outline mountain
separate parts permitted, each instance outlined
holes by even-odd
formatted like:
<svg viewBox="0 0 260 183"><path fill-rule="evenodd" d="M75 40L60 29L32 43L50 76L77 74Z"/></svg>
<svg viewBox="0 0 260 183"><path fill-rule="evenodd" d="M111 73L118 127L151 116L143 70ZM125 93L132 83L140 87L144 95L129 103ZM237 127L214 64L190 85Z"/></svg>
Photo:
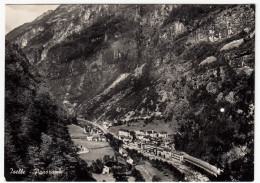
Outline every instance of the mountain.
<svg viewBox="0 0 260 183"><path fill-rule="evenodd" d="M156 119L160 124L167 123L176 133L176 148L186 151L195 156L226 169L227 177L232 180L252 180L252 175L247 172L252 171L254 114L255 9L255 5L61 5L56 10L47 13L30 23L25 24L8 33L7 40L18 45L25 54L31 64L35 66L46 80L46 84L56 99L60 101L70 114L81 115L90 120L104 121L108 120L117 123L133 122L144 120L153 123Z"/></svg>
<svg viewBox="0 0 260 183"><path fill-rule="evenodd" d="M38 72L28 61L23 53L17 46L7 42L5 56L5 108L5 177L7 181L59 181L80 180L91 181L95 180L91 176L86 163L79 158L77 154L77 148L72 142L67 129L67 124L71 123L71 119L67 115L65 111L56 103ZM55 173L46 173L47 171Z"/></svg>

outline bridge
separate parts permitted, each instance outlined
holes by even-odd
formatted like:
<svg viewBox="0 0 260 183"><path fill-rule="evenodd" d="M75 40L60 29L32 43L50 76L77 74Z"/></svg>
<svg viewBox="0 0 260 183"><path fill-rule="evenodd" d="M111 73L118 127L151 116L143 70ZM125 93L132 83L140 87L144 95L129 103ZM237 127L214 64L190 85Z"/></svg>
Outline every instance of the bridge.
<svg viewBox="0 0 260 183"><path fill-rule="evenodd" d="M175 166L179 166L179 168L182 169L180 167L184 165L181 162L181 161L190 163L191 164L202 169L211 174L217 177L219 174L220 176L221 171L220 169L202 160L189 155L183 152L182 155L173 152L172 155L175 157L171 159L171 160L150 154L142 151L138 148L135 148L126 144L122 145L128 148L137 150L150 159L157 159L166 162ZM94 122L86 120L82 118L76 118L80 121L82 121L93 125L102 130L104 134L109 134L113 135L114 138L118 139L118 136L102 126ZM176 160L176 157L179 157L179 161Z"/></svg>
<svg viewBox="0 0 260 183"><path fill-rule="evenodd" d="M217 177L219 174L220 176L221 171L220 169L202 160L191 156L185 153L183 157L183 160L192 164L200 168Z"/></svg>

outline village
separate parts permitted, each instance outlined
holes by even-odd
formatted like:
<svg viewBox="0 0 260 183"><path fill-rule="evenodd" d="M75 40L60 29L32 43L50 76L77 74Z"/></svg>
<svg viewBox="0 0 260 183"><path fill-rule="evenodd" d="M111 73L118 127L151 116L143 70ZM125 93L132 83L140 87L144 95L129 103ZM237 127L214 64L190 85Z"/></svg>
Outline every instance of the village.
<svg viewBox="0 0 260 183"><path fill-rule="evenodd" d="M172 134L165 132L157 132L153 130L147 131L141 130L129 131L131 130L120 129L118 135L118 139L122 140L123 144L123 145L120 151L123 155L123 157L125 153L124 149L128 148L129 149L134 149L141 153L146 154L149 156L158 157L163 158L169 160L176 159L180 161L184 160L183 159L181 152L177 152L175 149L174 144L173 134Z"/></svg>
<svg viewBox="0 0 260 183"><path fill-rule="evenodd" d="M85 125L84 129L84 133L87 137L86 138L87 141L103 141L103 142L107 141L107 140L102 130L90 124L86 124L88 125Z"/></svg>
<svg viewBox="0 0 260 183"><path fill-rule="evenodd" d="M113 127L113 124L108 122L103 122L101 123L81 123L83 131L84 141L88 143L103 143L104 141L109 142L121 142L118 148L112 148L115 150L113 156L107 156L100 159L102 163L97 159L92 162L92 166L95 173L92 175L99 180L116 180L112 177L123 176L127 177L128 181L132 180L133 178L137 178L135 173L133 174L131 173L133 170L138 172L141 171L141 174L145 176L146 175L146 179L152 180L153 176L147 176L147 173L144 169L145 166L149 167L149 172L157 170L156 167L147 161L152 159L165 162L174 160L180 163L183 159L181 154L177 155L174 147L173 134L162 131L158 132L154 130L132 130L120 129L116 132L112 132L110 128ZM175 181L174 176L169 174L168 176L162 175L159 177L168 181L173 179ZM84 154L84 147L81 147L79 153L80 154ZM98 171L96 170L98 165L96 164L101 164ZM115 169L118 169L119 166L120 168L115 174ZM106 135L110 133L110 137ZM93 149L88 149L91 151ZM147 159L142 159L146 157Z"/></svg>
<svg viewBox="0 0 260 183"><path fill-rule="evenodd" d="M174 139L174 134L165 132L164 131L158 132L154 130L147 130L149 131L141 130L132 130L120 129L117 134L113 134L116 138L122 141L123 143L122 147L119 148L119 152L122 156L126 158L126 161L130 164L134 164L133 160L128 155L126 149L134 149L141 153L151 156L163 158L169 160L176 159L174 160L182 161L183 159L182 153L175 150ZM86 136L85 140L90 141L110 141L105 136L103 130L91 124L85 124L84 133ZM112 125L112 123L104 122L102 124L103 129L108 130Z"/></svg>
<svg viewBox="0 0 260 183"><path fill-rule="evenodd" d="M81 123L83 127L85 136L84 141L87 142L92 142L96 141L98 143L104 142L108 143L114 149L114 153L116 159L120 158L128 164L134 167L138 167L143 158L147 159L151 163L153 160L165 163L168 165L180 168L181 172L189 172L191 169L183 165L187 163L191 165L194 165L206 171L215 176L219 175L221 171L218 167L213 166L206 162L195 157L191 156L184 152L175 149L174 133L164 131L160 128L158 131L149 129L150 130L131 129L133 130L122 128L115 131L113 130L114 126L112 122L93 122L78 118L84 123ZM112 168L104 165L100 175L109 174ZM197 172L197 177L204 179L205 177L201 174Z"/></svg>

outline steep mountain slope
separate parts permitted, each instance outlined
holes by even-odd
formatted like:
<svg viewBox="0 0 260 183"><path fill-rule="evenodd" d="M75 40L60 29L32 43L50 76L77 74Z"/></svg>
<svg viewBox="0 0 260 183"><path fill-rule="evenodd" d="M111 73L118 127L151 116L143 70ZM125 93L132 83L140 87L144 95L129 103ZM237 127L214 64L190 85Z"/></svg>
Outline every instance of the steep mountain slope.
<svg viewBox="0 0 260 183"><path fill-rule="evenodd" d="M94 181L88 170L87 164L80 159L77 154L77 149L71 140L66 126L70 121L65 112L55 101L49 93L47 88L40 77L35 68L31 66L23 53L14 45L7 43L6 45L5 84L6 82L5 91L5 177L7 181L53 181L62 180L66 181L73 180L85 180ZM55 171L57 173L51 173Z"/></svg>
<svg viewBox="0 0 260 183"><path fill-rule="evenodd" d="M162 123L169 123L174 127L178 125L176 139L176 148L186 151L193 155L225 169L227 173L224 179L237 180L252 180L252 175L253 159L254 81L255 9L254 5L64 5L30 23L22 26L7 35L9 40L18 44L25 53L30 62L35 65L46 79L52 93L70 112L82 115L86 118L102 121L107 120L118 122L145 120L152 122L156 118ZM231 138L224 138L228 133Z"/></svg>
<svg viewBox="0 0 260 183"><path fill-rule="evenodd" d="M37 67L42 75L46 77L51 90L60 101L63 101L65 106L69 108L79 108L79 114L84 108L81 106L87 103L97 95L106 90L121 74L133 72L137 67L142 65L144 61L141 58L141 41L140 15L141 13L140 6L132 5L62 5L54 11L46 15L39 18L33 22L17 29L7 35L7 39L18 44L26 54L29 61ZM164 9L160 6L147 6L145 12L148 16L152 12L162 8L166 13L170 12L170 6ZM157 22L162 21L159 18Z"/></svg>

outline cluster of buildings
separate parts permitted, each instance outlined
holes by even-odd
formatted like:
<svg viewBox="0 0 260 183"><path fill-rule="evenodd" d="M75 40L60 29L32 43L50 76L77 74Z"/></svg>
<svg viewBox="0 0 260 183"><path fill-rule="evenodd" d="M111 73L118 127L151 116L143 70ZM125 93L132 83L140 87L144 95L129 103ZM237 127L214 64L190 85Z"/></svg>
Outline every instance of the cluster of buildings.
<svg viewBox="0 0 260 183"><path fill-rule="evenodd" d="M89 124L84 127L84 133L87 135L86 140L89 141L105 141L103 142L107 141L106 137L104 135L103 131L96 127L92 125Z"/></svg>
<svg viewBox="0 0 260 183"><path fill-rule="evenodd" d="M141 142L145 144L148 143L163 143L166 147L172 145L173 143L173 134L172 134L165 132L157 132L153 130L147 131L141 130L129 131L131 130L120 129L118 134L118 138L124 142L126 143L137 142Z"/></svg>
<svg viewBox="0 0 260 183"><path fill-rule="evenodd" d="M113 126L111 122L108 122L104 121L106 122L102 122L103 127L107 129Z"/></svg>
<svg viewBox="0 0 260 183"><path fill-rule="evenodd" d="M119 153L125 158L126 158L126 162L132 165L133 165L134 161L129 155L128 157L128 153L124 148L120 147L119 149Z"/></svg>
<svg viewBox="0 0 260 183"><path fill-rule="evenodd" d="M156 156L168 159L173 159L171 158L177 159L181 161L183 160L183 157L176 152L174 147L174 143L173 134L172 134L165 132L157 132L153 130L149 131L139 130L131 131L123 129L121 129L118 134L118 138L123 141L123 148L135 149L153 156ZM123 151L121 150L121 151L123 155Z"/></svg>

